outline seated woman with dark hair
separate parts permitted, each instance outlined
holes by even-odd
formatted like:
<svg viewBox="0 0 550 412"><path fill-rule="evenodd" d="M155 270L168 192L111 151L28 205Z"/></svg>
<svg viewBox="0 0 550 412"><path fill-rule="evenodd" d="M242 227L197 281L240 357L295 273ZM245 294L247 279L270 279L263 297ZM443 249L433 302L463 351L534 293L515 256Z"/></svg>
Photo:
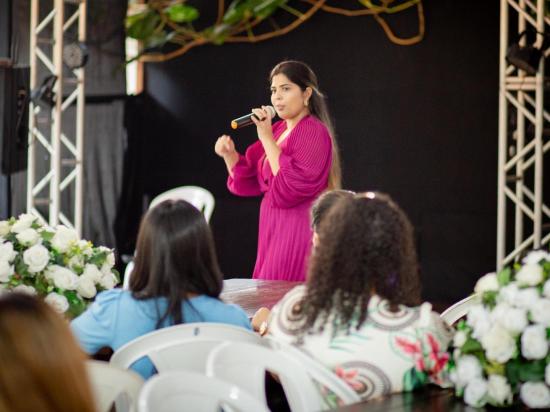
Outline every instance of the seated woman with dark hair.
<svg viewBox="0 0 550 412"><path fill-rule="evenodd" d="M105 346L116 350L131 340L160 328L176 324L196 322L212 322L230 324L250 329L250 324L246 314L239 306L223 303L219 298L223 285L223 278L218 265L211 231L202 213L189 203L182 200L174 201L168 200L150 210L142 221L138 235L135 265L130 282L130 291L115 289L100 293L89 309L71 323L72 329L86 352L93 354ZM147 359L136 362L133 368L143 376L148 378L153 372L153 365Z"/></svg>
<svg viewBox="0 0 550 412"><path fill-rule="evenodd" d="M75 341L65 320L45 303L37 298L17 293L7 293L0 295L0 411L21 412L71 412L75 411L86 412L95 412L95 408L93 395L85 365L85 357Z"/></svg>
<svg viewBox="0 0 550 412"><path fill-rule="evenodd" d="M395 392L410 390L428 381L439 382L443 368L448 360L446 349L452 334L427 302L420 305L420 285L412 226L403 211L385 194L368 192L338 200L321 223L318 243L310 261L307 284L294 288L273 308L268 325L268 335L295 344L332 370L349 384L364 400ZM327 393L326 401L333 405L336 401Z"/></svg>

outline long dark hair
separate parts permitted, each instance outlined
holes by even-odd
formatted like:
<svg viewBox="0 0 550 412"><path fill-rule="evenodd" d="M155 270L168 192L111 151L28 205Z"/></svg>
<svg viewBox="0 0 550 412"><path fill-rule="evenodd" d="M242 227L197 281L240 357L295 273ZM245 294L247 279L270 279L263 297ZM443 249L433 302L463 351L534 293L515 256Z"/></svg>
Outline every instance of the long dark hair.
<svg viewBox="0 0 550 412"><path fill-rule="evenodd" d="M145 216L140 226L137 243L137 254L130 282L130 289L135 299L166 297L168 301L167 310L158 318L157 329L169 317L175 325L184 322L181 309L182 302L186 301L189 294L202 294L218 298L223 286L223 278L218 265L212 233L202 213L189 203L182 200L166 200L150 210Z"/></svg>
<svg viewBox="0 0 550 412"><path fill-rule="evenodd" d="M304 92L308 86L312 89L312 94L308 106L310 113L323 122L329 131L332 144L332 161L331 170L329 176L328 189L339 189L341 186L341 164L338 146L333 125L325 99L319 88L317 77L310 67L305 63L298 61L289 60L278 63L271 71L269 79L270 83L275 75L279 74L283 74L292 82L298 85Z"/></svg>
<svg viewBox="0 0 550 412"><path fill-rule="evenodd" d="M406 215L387 194L368 192L351 197L345 197L337 201L320 224L319 241L316 253L312 255L309 268L307 291L302 306L305 313L304 331L316 330L316 320L321 319L321 326L331 313L335 313L339 324L349 328L358 314L356 327L360 327L367 318L368 305L371 295L375 293L388 301L393 308L400 304L414 306L420 304L420 284L417 260L415 250L412 225Z"/></svg>

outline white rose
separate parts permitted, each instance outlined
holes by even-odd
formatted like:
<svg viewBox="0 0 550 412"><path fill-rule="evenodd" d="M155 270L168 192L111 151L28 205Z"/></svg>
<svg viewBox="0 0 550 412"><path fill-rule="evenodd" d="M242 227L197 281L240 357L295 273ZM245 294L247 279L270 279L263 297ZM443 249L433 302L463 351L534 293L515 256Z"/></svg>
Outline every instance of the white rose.
<svg viewBox="0 0 550 412"><path fill-rule="evenodd" d="M117 282L117 280L115 276L110 272L108 273L103 275L99 283L104 289L111 289L115 287Z"/></svg>
<svg viewBox="0 0 550 412"><path fill-rule="evenodd" d="M4 260L0 260L0 282L7 283L10 279L10 278L14 273L14 266L9 263L9 262Z"/></svg>
<svg viewBox="0 0 550 412"><path fill-rule="evenodd" d="M542 324L546 327L550 327L550 299L540 298L531 306L530 311L533 322Z"/></svg>
<svg viewBox="0 0 550 412"><path fill-rule="evenodd" d="M454 346L457 348L459 348L463 346L467 339L467 334L463 331L457 331L454 336L453 341Z"/></svg>
<svg viewBox="0 0 550 412"><path fill-rule="evenodd" d="M485 397L487 393L488 388L487 381L481 378L475 378L467 384L464 393L464 400L467 404L471 406L478 407L483 406L486 402Z"/></svg>
<svg viewBox="0 0 550 412"><path fill-rule="evenodd" d="M49 261L49 251L44 246L40 245L35 245L26 250L23 254L23 259L24 263L28 265L29 272L33 273L37 273L41 271L45 268Z"/></svg>
<svg viewBox="0 0 550 412"><path fill-rule="evenodd" d="M507 330L502 327L499 323L495 323L487 333L486 332L481 341L481 345L485 350L487 359L500 363L505 363L513 356L516 350L516 345L514 339Z"/></svg>
<svg viewBox="0 0 550 412"><path fill-rule="evenodd" d="M473 328L472 336L476 339L481 339L484 334L490 329L491 323L489 313L482 305L478 304L471 307L468 312L467 319L467 324Z"/></svg>
<svg viewBox="0 0 550 412"><path fill-rule="evenodd" d="M481 364L475 356L471 355L464 355L457 360L456 365L456 370L455 381L456 386L460 388L465 386L471 381L476 378L480 378L482 375L482 371Z"/></svg>
<svg viewBox="0 0 550 412"><path fill-rule="evenodd" d="M527 309L512 307L505 303L499 303L491 313L491 319L499 323L509 332L514 336L516 336L520 334L528 324L527 313Z"/></svg>
<svg viewBox="0 0 550 412"><path fill-rule="evenodd" d="M516 280L519 286L535 286L542 282L543 278L543 271L542 267L538 264L526 264L517 272L516 276Z"/></svg>
<svg viewBox="0 0 550 412"><path fill-rule="evenodd" d="M66 297L62 295L58 294L54 292L50 292L46 297L44 301L53 307L54 310L61 314L66 312L69 308L69 303Z"/></svg>
<svg viewBox="0 0 550 412"><path fill-rule="evenodd" d="M507 285L501 288L497 297L497 301L506 303L510 305L513 305L516 300L517 293L519 292L519 288L515 282L512 282Z"/></svg>
<svg viewBox="0 0 550 412"><path fill-rule="evenodd" d="M548 343L546 337L546 329L541 325L537 324L526 327L521 337L521 354L527 359L542 359L548 354Z"/></svg>
<svg viewBox="0 0 550 412"><path fill-rule="evenodd" d="M23 245L27 246L31 246L34 245L41 239L39 233L35 230L31 228L22 231L18 234L16 236L17 240Z"/></svg>
<svg viewBox="0 0 550 412"><path fill-rule="evenodd" d="M550 386L550 364L547 364L545 370L545 380L546 384Z"/></svg>
<svg viewBox="0 0 550 412"><path fill-rule="evenodd" d="M76 289L79 294L84 298L86 298L90 299L94 297L96 295L97 291L93 281L89 278L83 277L82 276L78 278L77 289Z"/></svg>
<svg viewBox="0 0 550 412"><path fill-rule="evenodd" d="M13 292L31 295L37 295L37 293L36 289L32 286L21 284L12 289Z"/></svg>
<svg viewBox="0 0 550 412"><path fill-rule="evenodd" d="M9 222L4 220L5 221L0 221L0 236L3 237L10 233L10 226Z"/></svg>
<svg viewBox="0 0 550 412"><path fill-rule="evenodd" d="M537 250L535 251L531 251L522 261L523 264L528 264L526 265L534 264L538 264L541 260L545 260L550 261L550 254L543 250Z"/></svg>
<svg viewBox="0 0 550 412"><path fill-rule="evenodd" d="M529 287L531 288L519 289L515 297L514 306L522 308L529 309L540 299L540 295L537 289L533 287Z"/></svg>
<svg viewBox="0 0 550 412"><path fill-rule="evenodd" d="M480 278L477 282L474 289L475 293L481 293L491 291L497 291L499 288L499 286L496 273L488 273Z"/></svg>
<svg viewBox="0 0 550 412"><path fill-rule="evenodd" d="M84 268L84 270L81 276L87 278L91 280L95 283L99 283L102 277L103 277L103 273L98 269L96 265L92 264L86 264Z"/></svg>
<svg viewBox="0 0 550 412"><path fill-rule="evenodd" d="M78 267L81 268L85 267L84 266L84 257L81 255L75 255L71 257L67 263L67 266L74 270Z"/></svg>
<svg viewBox="0 0 550 412"><path fill-rule="evenodd" d="M78 276L73 272L67 268L56 265L51 265L48 269L45 274L46 278L52 280L56 287L67 290L75 290L77 286Z"/></svg>
<svg viewBox="0 0 550 412"><path fill-rule="evenodd" d="M115 264L115 258L114 254L111 249L108 248L103 246L99 246L98 249L101 252L105 252L106 254L106 263L111 269Z"/></svg>
<svg viewBox="0 0 550 412"><path fill-rule="evenodd" d="M524 404L530 408L543 408L550 407L550 392L547 386L542 382L527 382L522 384L520 390L520 397Z"/></svg>
<svg viewBox="0 0 550 412"><path fill-rule="evenodd" d="M89 257L93 255L93 252L92 247L91 247L89 242L85 240L79 240L77 243L78 246L82 252L84 256Z"/></svg>
<svg viewBox="0 0 550 412"><path fill-rule="evenodd" d="M511 404L513 396L511 389L511 387L508 383L505 377L500 375L490 374L488 381L488 396L498 405L506 405Z"/></svg>
<svg viewBox="0 0 550 412"><path fill-rule="evenodd" d="M37 219L35 215L29 214L21 214L18 219L13 225L11 228L11 232L16 233L20 233L25 230L31 227L33 222Z"/></svg>
<svg viewBox="0 0 550 412"><path fill-rule="evenodd" d="M546 297L550 298L550 280L547 280L544 285L543 288L543 295Z"/></svg>
<svg viewBox="0 0 550 412"><path fill-rule="evenodd" d="M0 244L0 261L12 262L15 258L17 256L17 252L14 251L13 244L10 242L7 242Z"/></svg>
<svg viewBox="0 0 550 412"><path fill-rule="evenodd" d="M56 230L55 234L51 242L52 246L58 251L63 253L67 251L70 247L78 242L78 235L76 231L61 225L59 225Z"/></svg>

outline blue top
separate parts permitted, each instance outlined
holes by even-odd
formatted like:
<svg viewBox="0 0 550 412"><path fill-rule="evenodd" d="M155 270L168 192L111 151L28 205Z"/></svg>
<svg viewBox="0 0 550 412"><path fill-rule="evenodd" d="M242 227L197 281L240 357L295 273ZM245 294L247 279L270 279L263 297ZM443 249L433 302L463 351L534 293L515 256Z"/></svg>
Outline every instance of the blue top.
<svg viewBox="0 0 550 412"><path fill-rule="evenodd" d="M105 346L116 350L132 340L155 330L158 317L156 304L162 316L168 303L166 298L139 300L133 298L130 291L119 289L113 289L99 293L90 307L82 314L71 322L71 327L73 332L80 344L87 353L93 354ZM245 312L237 305L223 303L218 299L204 295L200 295L190 299L182 304L182 314L185 323L202 322L224 323L251 329L249 320ZM152 375L154 371L153 366L147 358L135 363L131 368L146 378ZM163 323L162 327L171 326L173 321L169 319Z"/></svg>

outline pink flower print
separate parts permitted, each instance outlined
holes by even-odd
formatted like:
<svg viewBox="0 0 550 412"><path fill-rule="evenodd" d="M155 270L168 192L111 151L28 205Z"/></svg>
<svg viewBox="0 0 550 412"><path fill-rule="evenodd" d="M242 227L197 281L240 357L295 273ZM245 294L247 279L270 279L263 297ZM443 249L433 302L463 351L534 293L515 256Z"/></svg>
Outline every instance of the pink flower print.
<svg viewBox="0 0 550 412"><path fill-rule="evenodd" d="M400 337L396 337L395 342L397 346L412 357L415 362L415 368L419 371L425 371L425 362L424 362L422 350L420 342L410 342L405 339Z"/></svg>
<svg viewBox="0 0 550 412"><path fill-rule="evenodd" d="M444 368L447 363L449 359L449 354L446 352L440 353L440 346L436 339L434 338L432 334L427 334L428 342L430 346L430 350L429 357L434 363L433 367L431 371L432 374L436 374L440 372Z"/></svg>
<svg viewBox="0 0 550 412"><path fill-rule="evenodd" d="M339 366L335 367L335 374L343 380L357 392L361 392L364 388L364 384L355 378L359 377L358 376L358 369L350 369L346 370Z"/></svg>

